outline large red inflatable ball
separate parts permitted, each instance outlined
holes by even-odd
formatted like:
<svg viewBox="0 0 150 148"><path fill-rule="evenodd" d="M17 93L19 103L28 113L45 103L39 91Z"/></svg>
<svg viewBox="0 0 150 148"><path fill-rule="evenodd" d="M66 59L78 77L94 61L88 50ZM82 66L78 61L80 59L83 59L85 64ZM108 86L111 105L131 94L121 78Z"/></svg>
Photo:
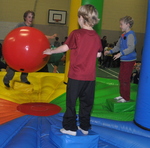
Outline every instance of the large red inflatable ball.
<svg viewBox="0 0 150 148"><path fill-rule="evenodd" d="M49 56L43 54L43 51L50 47L50 44L48 40L44 34L39 30L35 28L31 27L20 27L13 30L9 33L8 34L4 40L3 44L2 49L3 56L7 64L12 68L18 71L27 73L30 72L34 72L39 70L44 67L47 63L49 59Z"/></svg>

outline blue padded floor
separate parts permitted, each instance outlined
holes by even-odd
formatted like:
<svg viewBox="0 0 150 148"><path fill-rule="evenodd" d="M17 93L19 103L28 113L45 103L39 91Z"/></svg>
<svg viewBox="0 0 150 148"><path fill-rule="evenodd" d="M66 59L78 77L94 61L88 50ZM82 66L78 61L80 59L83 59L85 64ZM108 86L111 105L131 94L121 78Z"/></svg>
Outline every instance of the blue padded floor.
<svg viewBox="0 0 150 148"><path fill-rule="evenodd" d="M91 117L91 122L92 128L89 132L89 135L84 135L79 131L77 131L77 136L72 136L63 134L59 132L59 129L62 128L62 120L63 112L55 115L46 117L37 116L33 116L27 115L16 119L6 123L0 126L0 148L70 148L70 146L73 148L114 148L118 147L123 148L139 148L143 147L145 148L149 148L150 142L150 132L142 129L138 127L132 122L117 121L105 119L101 118Z"/></svg>

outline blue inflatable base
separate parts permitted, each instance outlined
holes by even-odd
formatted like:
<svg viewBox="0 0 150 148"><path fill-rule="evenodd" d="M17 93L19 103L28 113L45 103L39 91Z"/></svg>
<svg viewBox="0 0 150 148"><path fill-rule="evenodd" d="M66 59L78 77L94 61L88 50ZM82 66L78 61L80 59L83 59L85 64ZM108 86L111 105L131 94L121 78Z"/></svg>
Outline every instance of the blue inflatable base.
<svg viewBox="0 0 150 148"><path fill-rule="evenodd" d="M91 117L91 122L92 128L90 132L89 130L89 135L84 135L79 131L77 132L77 136L73 136L67 135L60 133L59 129L62 128L62 119L63 113L60 113L53 116L44 117L38 116L33 116L27 115L16 119L4 124L0 126L0 147L3 148L60 148L71 148L69 147L76 148L118 148L116 147L124 148L150 148L150 132L140 128L132 122L127 122L110 120L101 118Z"/></svg>
<svg viewBox="0 0 150 148"><path fill-rule="evenodd" d="M88 135L85 135L81 133L82 132L78 130L76 136L72 136L64 134L63 135L60 131L60 127L57 127L52 125L50 129L50 138L53 142L54 145L56 145L56 147L61 148L61 147L64 148L81 148L79 147L84 148L84 147L87 148L97 148L98 146L99 139L99 135L96 133L90 130Z"/></svg>

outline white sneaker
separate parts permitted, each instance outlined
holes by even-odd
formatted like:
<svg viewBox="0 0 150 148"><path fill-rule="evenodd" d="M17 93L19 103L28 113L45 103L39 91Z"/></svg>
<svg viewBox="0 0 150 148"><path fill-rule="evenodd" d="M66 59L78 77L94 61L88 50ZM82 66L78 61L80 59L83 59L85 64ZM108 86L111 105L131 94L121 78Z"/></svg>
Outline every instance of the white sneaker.
<svg viewBox="0 0 150 148"><path fill-rule="evenodd" d="M59 130L61 131L60 132L64 134L73 135L71 136L76 136L77 131L76 133L76 131L66 130L63 128Z"/></svg>
<svg viewBox="0 0 150 148"><path fill-rule="evenodd" d="M122 102L120 103L129 102L127 101L123 98L117 101L118 102Z"/></svg>
<svg viewBox="0 0 150 148"><path fill-rule="evenodd" d="M89 132L82 129L78 126L78 129L85 135L89 134L87 133Z"/></svg>
<svg viewBox="0 0 150 148"><path fill-rule="evenodd" d="M122 97L120 96L117 97L113 99L118 100L122 99Z"/></svg>

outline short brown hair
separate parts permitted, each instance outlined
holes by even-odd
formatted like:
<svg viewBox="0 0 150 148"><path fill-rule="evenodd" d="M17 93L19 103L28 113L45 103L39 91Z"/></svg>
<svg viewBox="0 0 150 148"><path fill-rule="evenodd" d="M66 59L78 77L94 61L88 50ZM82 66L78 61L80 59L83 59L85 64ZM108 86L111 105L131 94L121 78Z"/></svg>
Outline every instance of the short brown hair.
<svg viewBox="0 0 150 148"><path fill-rule="evenodd" d="M78 17L82 16L84 20L85 25L86 23L92 27L99 22L98 13L98 12L94 6L89 4L87 4L82 6L81 6L78 11Z"/></svg>
<svg viewBox="0 0 150 148"><path fill-rule="evenodd" d="M130 28L133 26L134 22L133 18L129 16L126 16L121 18L120 17L120 21L124 21L125 23L130 25Z"/></svg>
<svg viewBox="0 0 150 148"><path fill-rule="evenodd" d="M30 12L33 16L33 19L35 17L35 13L33 11L29 10L25 12L23 16L25 22L25 19Z"/></svg>

